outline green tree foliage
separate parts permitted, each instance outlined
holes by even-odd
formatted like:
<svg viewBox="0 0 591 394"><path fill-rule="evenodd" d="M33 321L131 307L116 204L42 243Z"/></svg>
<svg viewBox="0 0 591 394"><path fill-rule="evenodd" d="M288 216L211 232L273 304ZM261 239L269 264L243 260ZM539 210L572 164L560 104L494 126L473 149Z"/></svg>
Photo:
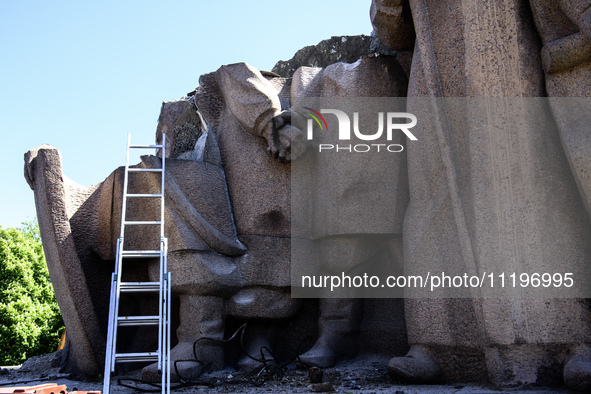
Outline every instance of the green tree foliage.
<svg viewBox="0 0 591 394"><path fill-rule="evenodd" d="M11 365L20 364L29 357L55 351L59 342L59 336L63 328L63 323L50 280L41 243L37 220L24 223L22 228L0 228L0 365Z"/></svg>

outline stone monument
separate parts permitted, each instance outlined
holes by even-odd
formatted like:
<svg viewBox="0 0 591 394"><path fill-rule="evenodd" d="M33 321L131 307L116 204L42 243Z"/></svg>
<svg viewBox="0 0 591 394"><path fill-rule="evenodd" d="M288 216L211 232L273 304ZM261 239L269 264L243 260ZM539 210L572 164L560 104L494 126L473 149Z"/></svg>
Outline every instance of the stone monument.
<svg viewBox="0 0 591 394"><path fill-rule="evenodd" d="M501 262L507 271L519 272L533 265L553 273L572 261L580 262L583 274L591 262L591 144L588 100L591 87L591 12L584 1L494 0L372 0L370 15L376 36L397 56L366 56L354 63L336 63L323 69L303 66L290 79L260 71L245 63L226 65L200 78L199 87L186 98L163 103L156 139L167 133L166 233L169 239L169 267L173 274L172 290L179 304L173 360L192 360L178 363L178 378L194 378L207 369L222 369L228 361L222 344L228 320L250 323L249 353L275 348L280 322L290 321L293 332L317 332L315 343L300 356L304 362L325 367L356 353L360 327L378 315L405 322L410 350L391 359L387 371L393 379L420 382L487 381L501 388L527 384L565 385L582 391L591 388L591 315L587 299L579 298L527 297L516 291L496 298L477 288L470 297L406 297L403 311L372 301L363 303L356 299L320 299L317 315L303 322L302 300L290 297L291 224L290 162L307 156L304 133L290 121L302 114L294 103L299 96L378 97L409 97L403 110L434 121L417 125L420 144L408 144L405 153L383 167L393 169L384 180L394 198L382 207L393 216L383 232L392 262L410 276L434 268L478 273L495 271ZM25 154L25 177L33 189L48 266L71 343L69 367L89 377L103 370L109 284L121 216L122 168L117 169L101 184L85 188L64 177L58 149L43 145ZM335 250L357 257L359 232L331 231L316 235L326 248L314 258L330 273L337 261L353 268L359 261L335 255ZM437 99L468 98L470 104L449 115ZM132 273L141 281L155 275L153 262L147 261ZM380 343L375 334L371 339L385 350L394 347L392 336ZM244 355L236 362L239 368L253 368L253 360ZM146 381L157 378L153 364L142 371ZM492 114L485 126L473 120L481 113ZM134 181L144 186L158 181L148 175ZM153 157L143 157L139 167L153 167ZM141 346L150 341L137 335L129 340ZM208 337L197 349L197 361L193 356L193 343ZM519 116L519 131L510 129ZM131 205L130 213L142 208Z"/></svg>
<svg viewBox="0 0 591 394"><path fill-rule="evenodd" d="M458 123L441 116L434 126L420 134L438 136L408 148L408 162L411 199L404 226L404 261L406 273L420 272L433 265L445 267L462 266L468 270L476 265L490 271L499 260L512 270L522 270L534 261L552 272L560 269L559 261L589 261L589 228L587 183L582 179L590 152L581 128L582 123L566 124L566 109L553 102L552 108L562 136L555 131L552 117L542 104L531 111L519 129L519 140L511 139L510 109L500 106L485 108L498 119L493 127L483 130L478 124ZM532 18L529 3L524 1L456 1L444 3L426 0L403 2L375 0L373 9L383 9L382 15L403 15L412 12L416 39L408 95L410 104L413 97L439 97L502 98L506 104L519 102L507 98L554 96L587 96L591 75L588 71L589 50L584 28L586 22L584 2L531 2ZM588 389L591 383L588 345L590 338L590 316L587 301L580 299L527 299L515 294L508 299L483 298L465 299L406 299L406 317L410 350L406 357L393 358L387 367L392 377L422 382L444 379L486 379L500 387L531 383L559 383L563 379L572 388ZM388 24L374 22L378 36L395 48L409 45L390 40L406 21L400 18ZM420 116L433 116L409 105L408 110ZM537 170L549 175L542 178L532 176ZM536 27L546 45L541 47ZM520 106L531 105L522 100ZM589 114L580 110L573 113Z"/></svg>

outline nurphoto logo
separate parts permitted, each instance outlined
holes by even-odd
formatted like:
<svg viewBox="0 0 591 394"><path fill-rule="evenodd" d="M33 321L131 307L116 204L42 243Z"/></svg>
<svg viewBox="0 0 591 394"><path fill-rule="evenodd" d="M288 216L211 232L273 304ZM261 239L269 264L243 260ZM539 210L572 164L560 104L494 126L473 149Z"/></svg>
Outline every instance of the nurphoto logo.
<svg viewBox="0 0 591 394"><path fill-rule="evenodd" d="M393 141L393 136L395 131L400 131L404 133L409 140L416 141L417 137L409 130L417 124L417 120L416 116L410 113L402 112L377 112L378 124L377 131L368 133L368 130L361 131L359 125L359 112L353 112L353 123L350 117L344 111L336 109L321 109L317 111L309 107L303 107L310 112L304 113L309 117L307 120L307 140L314 140L314 128L318 129L322 132L329 132L328 124L325 118L322 114L331 114L336 116L338 131L338 141L352 141L352 135L351 130L353 130L354 138L361 141L376 141L382 138L385 130L386 141ZM351 145L324 143L319 143L319 152L325 151L346 152L354 152L363 153L373 151L403 152L404 148L402 144L370 143L363 143Z"/></svg>

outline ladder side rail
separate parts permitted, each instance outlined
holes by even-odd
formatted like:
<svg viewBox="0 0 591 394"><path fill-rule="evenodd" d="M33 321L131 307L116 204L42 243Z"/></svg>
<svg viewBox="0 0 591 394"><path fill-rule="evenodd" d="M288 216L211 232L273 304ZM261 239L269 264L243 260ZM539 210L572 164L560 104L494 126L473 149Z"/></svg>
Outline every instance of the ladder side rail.
<svg viewBox="0 0 591 394"><path fill-rule="evenodd" d="M164 242L163 267L166 273L166 291L165 296L166 316L164 320L166 327L165 333L166 337L164 351L165 349L165 374L163 371L163 379L166 378L166 381L163 386L163 394L170 394L170 359L171 321L171 273L167 269L167 260L168 242L165 237Z"/></svg>
<svg viewBox="0 0 591 394"><path fill-rule="evenodd" d="M162 145L158 144L143 145L139 145L133 144L135 145L131 145L130 148L137 149L157 149L162 148Z"/></svg>
<svg viewBox="0 0 591 394"><path fill-rule="evenodd" d="M114 371L116 347L117 325L118 307L117 303L118 297L118 290L117 286L119 281L117 275L117 271L112 273L110 306L109 307L109 321L107 337L108 342L107 343L108 349L109 365L110 371ZM116 266L121 258L121 238L117 238L116 259Z"/></svg>
<svg viewBox="0 0 591 394"><path fill-rule="evenodd" d="M165 200L164 195L165 181L165 159L166 151L165 147L166 143L166 133L162 133L161 164L161 170L162 168L161 177L161 212L160 216L161 226L161 235L160 233L161 238L164 238L164 212Z"/></svg>
<svg viewBox="0 0 591 394"><path fill-rule="evenodd" d="M109 318L107 336L107 346L105 356L104 376L103 391L109 394L110 388L111 370L112 360L114 356L113 347L113 343L114 313L114 307L116 286L115 279L115 273L112 273L111 282L110 300L109 311Z"/></svg>
<svg viewBox="0 0 591 394"><path fill-rule="evenodd" d="M170 328L171 310L171 280L170 271L167 274L167 281L166 279L167 287L165 296L166 298L166 317L165 319L166 329L165 354L164 352L165 358L165 370L163 373L163 380L165 377L166 381L164 383L166 390L163 390L163 394L170 394L170 342L171 332Z"/></svg>
<svg viewBox="0 0 591 394"><path fill-rule="evenodd" d="M162 272L163 262L164 244L161 238L160 244L160 248L161 252L160 256L159 273L159 315L160 319L158 327L158 369L164 375L163 364L163 359L162 355L164 350L163 344L164 338L164 328L162 322L164 310L162 301L164 296L163 279L163 270Z"/></svg>
<svg viewBox="0 0 591 394"><path fill-rule="evenodd" d="M159 326L159 355L158 368L161 372L164 380L165 374L164 356L165 348L165 327L163 323L163 319L165 315L165 305L163 305L163 300L165 296L164 277L165 246L164 239L164 206L165 166L166 148L165 150L166 140L166 133L162 133L161 164L161 182L160 217L160 248L161 252L160 259L160 285L159 308L159 315L161 319Z"/></svg>
<svg viewBox="0 0 591 394"><path fill-rule="evenodd" d="M124 239L125 238L121 237L118 242L117 261L117 269L115 277L115 306L113 320L114 318L113 333L113 342L112 344L113 348L112 350L113 354L116 354L116 350L118 325L119 309L121 289L122 268L123 254L122 254ZM116 357L112 357L111 372L114 373L115 371L115 367Z"/></svg>
<svg viewBox="0 0 591 394"><path fill-rule="evenodd" d="M128 185L129 161L130 157L131 133L128 133L127 145L126 154L126 161L124 175L123 195L122 202L121 221L120 232L120 236L123 244L124 235L124 231L126 212L127 191ZM123 245L121 245L121 249L123 249Z"/></svg>
<svg viewBox="0 0 591 394"><path fill-rule="evenodd" d="M162 393L166 392L165 391L165 387L167 382L166 375L166 320L166 304L165 306L166 298L166 294L165 287L161 286L162 293L159 301L161 312L161 318L159 327L161 336L159 343L159 364L161 375Z"/></svg>

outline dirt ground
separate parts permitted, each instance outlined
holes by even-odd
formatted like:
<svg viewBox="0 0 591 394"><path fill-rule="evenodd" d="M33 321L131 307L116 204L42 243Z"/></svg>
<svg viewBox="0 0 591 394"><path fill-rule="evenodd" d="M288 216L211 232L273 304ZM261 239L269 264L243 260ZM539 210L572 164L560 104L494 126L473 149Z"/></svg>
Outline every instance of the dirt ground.
<svg viewBox="0 0 591 394"><path fill-rule="evenodd" d="M340 363L334 368L324 370L323 384L311 385L308 369L287 368L281 373L269 376L256 383L257 372L245 373L229 369L203 375L198 384L184 386L174 383L171 387L171 391L182 393L243 393L247 394L262 393L308 393L315 392L350 393L393 393L397 394L430 393L496 393L500 391L487 386L468 384L444 385L408 385L390 381L386 373L387 358L372 356L361 356L349 361ZM66 384L68 391L102 391L103 387L102 380L93 382L89 381L74 380L70 375L60 372L55 353L32 358L18 368L0 370L0 389L15 386L32 386L44 383ZM146 391L159 392L159 389L149 385L133 383L133 379L139 377L138 371L125 375L122 383L136 388L125 387L113 380L111 393L124 394ZM524 387L509 390L513 393L572 393L565 389L537 387Z"/></svg>

